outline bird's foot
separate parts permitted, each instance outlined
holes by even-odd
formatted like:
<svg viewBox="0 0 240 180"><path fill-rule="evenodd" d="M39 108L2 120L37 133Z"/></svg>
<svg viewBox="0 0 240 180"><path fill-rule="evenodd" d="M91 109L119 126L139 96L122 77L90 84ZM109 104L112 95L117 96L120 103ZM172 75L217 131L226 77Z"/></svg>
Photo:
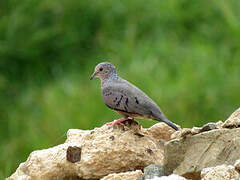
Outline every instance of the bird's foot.
<svg viewBox="0 0 240 180"><path fill-rule="evenodd" d="M111 122L105 124L107 125L114 126L112 125L118 124L125 125L121 122L123 122L127 120L133 120L133 118L129 117L125 118L127 117L123 117L123 118L118 119Z"/></svg>

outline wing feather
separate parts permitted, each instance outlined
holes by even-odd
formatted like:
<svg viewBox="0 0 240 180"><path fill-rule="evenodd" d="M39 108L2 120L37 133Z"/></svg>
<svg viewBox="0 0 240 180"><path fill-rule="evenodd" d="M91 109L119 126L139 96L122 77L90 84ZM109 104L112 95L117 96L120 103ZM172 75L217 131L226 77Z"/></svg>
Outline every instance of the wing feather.
<svg viewBox="0 0 240 180"><path fill-rule="evenodd" d="M159 111L161 111L160 110L156 104L144 93L139 89L125 80L123 80L119 83L110 84L102 88L102 97L105 104L109 107L113 109L122 111L126 112L130 114L139 114L140 117L149 117L154 118L152 117L153 113L151 112Z"/></svg>

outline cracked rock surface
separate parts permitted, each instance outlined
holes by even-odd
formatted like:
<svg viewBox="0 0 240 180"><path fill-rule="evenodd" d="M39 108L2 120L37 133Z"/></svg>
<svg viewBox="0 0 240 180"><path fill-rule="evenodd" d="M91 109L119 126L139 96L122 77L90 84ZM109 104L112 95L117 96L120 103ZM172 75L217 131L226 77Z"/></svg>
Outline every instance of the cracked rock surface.
<svg viewBox="0 0 240 180"><path fill-rule="evenodd" d="M174 140L169 141L165 144L164 159L165 173L168 174L174 173L191 179L200 179L201 170L207 167L213 167L224 164L227 165L234 165L235 161L240 158L240 128L237 128L240 121L240 109L238 109L223 123L220 121L216 123L209 123L205 125L201 128L194 128L190 129L186 128L176 132L171 136Z"/></svg>
<svg viewBox="0 0 240 180"><path fill-rule="evenodd" d="M193 179L194 180L213 180L217 179L221 180L240 179L240 112L240 107L225 122L219 121L215 123L211 122L206 124L202 127L185 128L175 131L164 123L158 123L147 129L142 128L136 121L125 121L125 125L105 126L91 130L70 129L67 134L67 138L66 142L57 146L47 149L34 151L29 156L26 162L20 164L15 173L6 180L81 180L88 179L95 180L99 179L108 180L124 180L128 179L137 180L149 179L160 180L168 179L173 180Z"/></svg>
<svg viewBox="0 0 240 180"><path fill-rule="evenodd" d="M155 137L163 136L159 131L151 129L150 131L147 129L143 129L139 124L134 121L126 121L125 126L121 125L117 125L112 127L105 125L99 128L96 128L92 130L86 130L70 129L67 134L67 139L65 143L48 149L38 150L31 153L26 162L20 164L20 165L14 174L7 179L9 180L24 179L57 180L65 179L69 177L73 178L92 179L99 179L109 174L136 170L141 169L151 164L163 164L163 148L159 144L159 139ZM160 125L164 127L168 125ZM165 135L166 137L166 132L164 130Z"/></svg>

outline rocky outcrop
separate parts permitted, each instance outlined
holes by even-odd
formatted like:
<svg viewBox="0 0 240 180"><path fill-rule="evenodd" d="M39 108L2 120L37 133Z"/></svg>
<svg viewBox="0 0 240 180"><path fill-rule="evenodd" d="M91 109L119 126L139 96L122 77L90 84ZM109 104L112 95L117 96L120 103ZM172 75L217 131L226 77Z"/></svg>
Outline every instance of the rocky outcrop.
<svg viewBox="0 0 240 180"><path fill-rule="evenodd" d="M220 122L216 123L209 123L201 128L185 129L172 134L172 138L176 138L165 144L164 161L165 173L168 174L172 173L181 175L187 178L200 179L201 170L207 167L213 167L224 164L227 165L234 165L235 161L240 158L240 135L240 128L232 128L237 126L238 122L240 122L239 109L229 117L227 121L228 126L224 123ZM229 127L230 129L224 128Z"/></svg>
<svg viewBox="0 0 240 180"><path fill-rule="evenodd" d="M65 143L48 149L35 151L31 153L26 162L20 164L15 173L6 180L70 180L91 179L114 180L124 180L128 179L137 180L151 179L158 180L183 180L186 178L196 180L200 179L207 180L217 179L221 180L240 179L240 135L240 107L224 122L220 121L216 123L207 123L202 127L186 128L175 131L164 123L158 123L147 129L142 128L136 121L126 121L124 125L104 126L90 130L84 130L70 129L67 134L67 139Z"/></svg>
<svg viewBox="0 0 240 180"><path fill-rule="evenodd" d="M65 143L48 149L35 151L31 153L26 162L22 163L17 170L8 180L13 180L21 178L24 179L33 179L35 178L45 180L55 179L60 180L69 177L77 177L87 179L99 179L109 174L129 171L141 169L151 164L163 164L163 149L159 142L159 137L170 137L173 131L166 132L165 130L163 135L156 130L156 126L149 129L143 129L139 124L134 121L126 121L125 126L119 125L111 127L105 125L100 128L96 128L92 130L82 130L72 129L67 132L67 139ZM169 127L163 123L159 123L161 128L169 129Z"/></svg>
<svg viewBox="0 0 240 180"><path fill-rule="evenodd" d="M240 129L221 129L217 130L214 130L188 137L171 141L166 144L165 149L165 169L167 173L172 173L178 174L184 176L188 178L193 178L197 179L200 177L200 173L203 168L215 166L223 164L229 165L233 165L240 156L240 135Z"/></svg>
<svg viewBox="0 0 240 180"><path fill-rule="evenodd" d="M235 128L240 127L240 108L238 108L224 123L222 126L224 128Z"/></svg>

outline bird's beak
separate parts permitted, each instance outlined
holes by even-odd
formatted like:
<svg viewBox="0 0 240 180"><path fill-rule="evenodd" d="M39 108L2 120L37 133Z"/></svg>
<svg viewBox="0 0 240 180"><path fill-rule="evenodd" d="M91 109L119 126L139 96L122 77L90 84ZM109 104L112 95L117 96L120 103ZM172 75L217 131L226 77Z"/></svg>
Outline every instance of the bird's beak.
<svg viewBox="0 0 240 180"><path fill-rule="evenodd" d="M98 72L95 72L91 75L90 80L92 80L94 78L97 73Z"/></svg>

